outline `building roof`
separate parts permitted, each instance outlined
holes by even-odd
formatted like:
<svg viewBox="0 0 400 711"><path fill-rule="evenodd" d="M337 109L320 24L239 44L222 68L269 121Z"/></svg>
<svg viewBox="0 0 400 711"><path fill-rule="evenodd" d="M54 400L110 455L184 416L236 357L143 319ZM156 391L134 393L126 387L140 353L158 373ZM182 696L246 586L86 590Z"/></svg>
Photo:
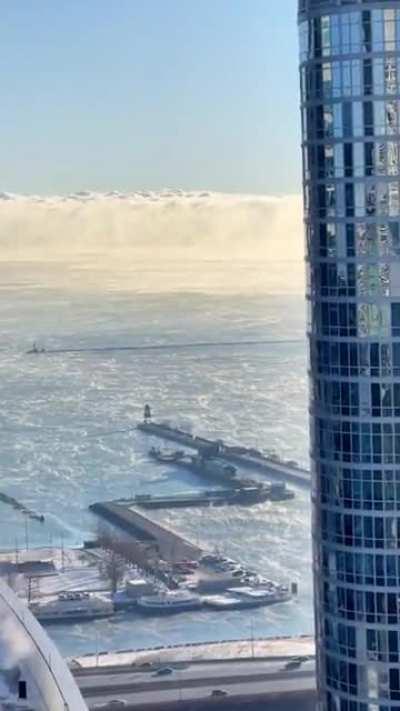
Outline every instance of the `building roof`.
<svg viewBox="0 0 400 711"><path fill-rule="evenodd" d="M28 609L5 584L0 582L0 710L6 698L12 701L18 699L18 682L23 680L26 684L27 697L29 708L35 711L87 711L87 707L67 666L54 644Z"/></svg>
<svg viewBox="0 0 400 711"><path fill-rule="evenodd" d="M300 18L306 13L318 15L327 12L331 12L340 8L343 9L353 10L358 8L361 9L366 9L370 3L375 8L381 6L383 9L386 6L392 7L398 5L400 8L400 0L298 0L298 9Z"/></svg>

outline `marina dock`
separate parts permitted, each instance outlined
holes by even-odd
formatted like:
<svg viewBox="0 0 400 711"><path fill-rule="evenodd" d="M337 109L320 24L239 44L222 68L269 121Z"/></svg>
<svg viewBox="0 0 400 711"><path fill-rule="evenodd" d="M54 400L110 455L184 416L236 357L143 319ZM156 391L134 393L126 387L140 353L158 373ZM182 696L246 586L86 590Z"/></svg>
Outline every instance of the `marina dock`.
<svg viewBox="0 0 400 711"><path fill-rule="evenodd" d="M292 493L276 484L269 486L243 486L236 488L210 490L205 492L197 491L189 491L181 494L157 496L146 494L136 496L134 500L136 506L142 509L201 508L199 507L222 506L252 506L267 501L279 501L293 498Z"/></svg>
<svg viewBox="0 0 400 711"><path fill-rule="evenodd" d="M122 500L98 503L91 505L90 510L125 532L131 539L124 551L130 561L140 565L141 569L150 573L164 583L170 592L161 594L162 599L156 601L144 598L138 604L145 612L148 608L152 613L163 612L167 609L181 611L192 608L188 605L195 604L197 609L203 608L224 611L238 609L243 610L273 604L280 604L290 601L297 593L297 583L281 584L268 579L252 569L218 552L207 552L164 525L159 524L138 511L133 500ZM183 601L173 599L175 594L186 596Z"/></svg>
<svg viewBox="0 0 400 711"><path fill-rule="evenodd" d="M201 454L212 451L219 460L228 464L236 465L242 469L261 473L274 480L285 481L309 488L311 484L311 477L310 472L290 462L281 461L277 458L270 457L255 449L243 446L230 446L219 440L211 440L206 438L195 436L176 427L154 422L146 418L143 422L137 424L137 429L147 435L154 436L163 440L175 442Z"/></svg>
<svg viewBox="0 0 400 711"><path fill-rule="evenodd" d="M127 501L112 501L92 504L89 508L91 511L122 530L134 539L156 547L161 557L166 561L171 563L188 558L194 560L200 558L203 552L201 548L180 536L172 530L160 525L147 517Z"/></svg>

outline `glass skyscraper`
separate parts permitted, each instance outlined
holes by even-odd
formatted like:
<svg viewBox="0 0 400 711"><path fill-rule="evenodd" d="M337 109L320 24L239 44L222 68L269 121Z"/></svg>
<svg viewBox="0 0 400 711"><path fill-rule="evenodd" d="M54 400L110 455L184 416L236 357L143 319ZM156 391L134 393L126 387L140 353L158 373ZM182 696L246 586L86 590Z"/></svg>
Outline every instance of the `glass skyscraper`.
<svg viewBox="0 0 400 711"><path fill-rule="evenodd" d="M299 0L301 96L305 217L307 248L311 399L311 445L313 480L313 531L319 699L319 711L387 711L400 708L400 228L400 165L399 142L400 100L400 0Z"/></svg>

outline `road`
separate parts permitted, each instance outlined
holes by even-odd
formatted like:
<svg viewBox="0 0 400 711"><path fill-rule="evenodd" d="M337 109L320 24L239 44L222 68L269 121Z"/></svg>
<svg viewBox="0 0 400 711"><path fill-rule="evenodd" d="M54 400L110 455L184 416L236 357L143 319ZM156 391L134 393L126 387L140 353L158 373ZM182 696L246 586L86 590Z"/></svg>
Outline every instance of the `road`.
<svg viewBox="0 0 400 711"><path fill-rule="evenodd" d="M159 675L155 672L156 667L144 670L123 668L119 671L102 668L81 670L74 672L81 691L85 698L90 709L113 709L108 703L114 699L121 699L127 703L120 708L133 709L142 708L146 706L198 699L210 698L214 689L222 689L230 699L246 696L246 698L294 692L312 692L315 685L315 666L313 660L304 662L300 667L293 669L285 668L285 661L263 661L255 659L246 661L218 662L204 662L193 664L176 663L169 666L174 671L167 675Z"/></svg>

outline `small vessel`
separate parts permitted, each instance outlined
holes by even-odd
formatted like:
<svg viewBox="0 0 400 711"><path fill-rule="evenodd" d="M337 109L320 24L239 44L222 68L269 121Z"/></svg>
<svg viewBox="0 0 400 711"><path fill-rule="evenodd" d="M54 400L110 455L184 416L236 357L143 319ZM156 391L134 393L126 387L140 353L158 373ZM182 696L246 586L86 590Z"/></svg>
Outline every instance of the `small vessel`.
<svg viewBox="0 0 400 711"><path fill-rule="evenodd" d="M178 461L183 458L185 453L181 450L177 450L161 449L153 447L149 450L149 455L155 459L159 462L164 463L173 463Z"/></svg>
<svg viewBox="0 0 400 711"><path fill-rule="evenodd" d="M202 605L202 601L200 597L187 591L178 590L172 591L162 592L158 594L149 596L143 596L138 599L137 604L138 608L145 613L156 614L170 614L192 610L200 609Z"/></svg>
<svg viewBox="0 0 400 711"><path fill-rule="evenodd" d="M221 460L216 458L205 458L199 455L196 455L190 458L191 462L190 468L194 471L200 473L209 478L214 480L228 482L232 482L235 480L237 473L236 467Z"/></svg>
<svg viewBox="0 0 400 711"><path fill-rule="evenodd" d="M292 596L287 586L279 585L273 585L263 588L244 587L232 588L227 589L226 594L208 596L203 599L205 605L211 609L220 610L229 610L246 609L264 606L286 602L290 600Z"/></svg>
<svg viewBox="0 0 400 711"><path fill-rule="evenodd" d="M38 347L36 343L34 342L31 349L27 351L27 354L41 354L45 353L45 348L43 347Z"/></svg>
<svg viewBox="0 0 400 711"><path fill-rule="evenodd" d="M40 622L46 622L50 623L59 622L64 622L69 620L78 621L92 620L112 616L114 609L111 600L99 595L87 593L75 592L65 592L58 595L57 599L46 602L39 602L31 603L29 607L31 611Z"/></svg>

